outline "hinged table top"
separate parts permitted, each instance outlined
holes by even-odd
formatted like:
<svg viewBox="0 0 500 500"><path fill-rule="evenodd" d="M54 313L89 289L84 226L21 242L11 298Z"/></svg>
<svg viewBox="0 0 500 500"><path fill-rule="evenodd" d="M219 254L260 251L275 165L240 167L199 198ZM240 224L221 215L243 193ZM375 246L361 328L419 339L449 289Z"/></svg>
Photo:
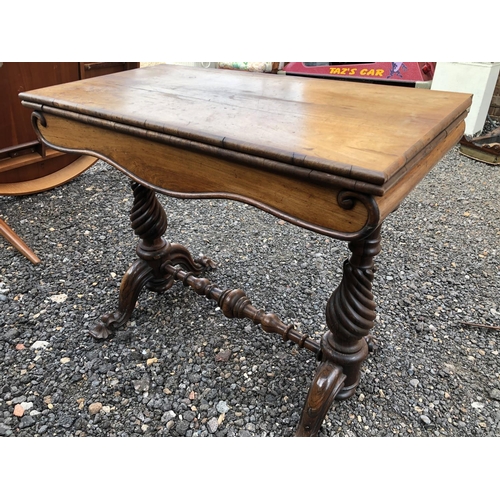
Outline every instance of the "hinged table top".
<svg viewBox="0 0 500 500"><path fill-rule="evenodd" d="M84 118L89 116L154 131L218 147L382 186L415 158L437 137L456 125L457 120L462 120L471 103L471 95L422 89L266 74L165 65L158 65L64 84L19 94L25 105L38 104L47 112L52 108L74 112Z"/></svg>

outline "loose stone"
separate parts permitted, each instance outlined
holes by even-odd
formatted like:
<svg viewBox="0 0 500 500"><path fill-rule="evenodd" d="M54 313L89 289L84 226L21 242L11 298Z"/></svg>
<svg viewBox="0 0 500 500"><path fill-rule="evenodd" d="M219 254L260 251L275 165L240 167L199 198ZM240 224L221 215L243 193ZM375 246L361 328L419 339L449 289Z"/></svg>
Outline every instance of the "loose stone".
<svg viewBox="0 0 500 500"><path fill-rule="evenodd" d="M30 349L35 350L41 349L45 349L48 347L49 343L48 341L36 341L31 345Z"/></svg>
<svg viewBox="0 0 500 500"><path fill-rule="evenodd" d="M232 351L230 350L224 350L226 351L222 351L216 354L215 360L218 362L226 362L229 360L232 353Z"/></svg>
<svg viewBox="0 0 500 500"><path fill-rule="evenodd" d="M217 411L222 414L223 413L227 413L229 409L229 408L225 401L219 401L219 402L216 407Z"/></svg>
<svg viewBox="0 0 500 500"><path fill-rule="evenodd" d="M492 389L490 393L490 398L496 400L496 401L500 401L500 390L495 388L496 389Z"/></svg>
<svg viewBox="0 0 500 500"><path fill-rule="evenodd" d="M166 412L165 412L162 417L161 420L164 422L169 422L175 418L176 417L176 413L174 411L170 410Z"/></svg>
<svg viewBox="0 0 500 500"><path fill-rule="evenodd" d="M213 417L207 423L207 428L210 433L213 434L217 431L218 427L218 422L217 418Z"/></svg>
<svg viewBox="0 0 500 500"><path fill-rule="evenodd" d="M25 412L29 410L33 407L33 403L31 402L22 402L21 405Z"/></svg>
<svg viewBox="0 0 500 500"><path fill-rule="evenodd" d="M12 435L12 429L8 426L2 423L0 423L0 436L5 437Z"/></svg>
<svg viewBox="0 0 500 500"><path fill-rule="evenodd" d="M33 426L35 423L35 419L32 417L28 415L22 417L20 422L19 426L21 429Z"/></svg>
<svg viewBox="0 0 500 500"><path fill-rule="evenodd" d="M89 405L89 413L90 415L94 415L100 412L103 407L102 403L98 402L96 402Z"/></svg>
<svg viewBox="0 0 500 500"><path fill-rule="evenodd" d="M23 417L25 411L21 404L16 404L14 408L14 413L13 411L14 416L19 417Z"/></svg>
<svg viewBox="0 0 500 500"><path fill-rule="evenodd" d="M189 422L183 420L179 420L181 421L178 421L175 427L175 430L181 435L185 435L186 431L188 430L190 425Z"/></svg>

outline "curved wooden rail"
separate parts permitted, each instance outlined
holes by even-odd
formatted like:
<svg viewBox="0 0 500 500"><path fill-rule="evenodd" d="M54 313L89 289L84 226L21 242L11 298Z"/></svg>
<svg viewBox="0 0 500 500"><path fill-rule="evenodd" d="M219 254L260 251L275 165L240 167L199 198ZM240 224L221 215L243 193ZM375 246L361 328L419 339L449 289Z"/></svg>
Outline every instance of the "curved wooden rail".
<svg viewBox="0 0 500 500"><path fill-rule="evenodd" d="M29 195L49 190L64 184L70 181L92 166L98 159L87 155L83 155L76 160L60 170L39 178L17 182L10 182L0 183L0 195L13 196Z"/></svg>
<svg viewBox="0 0 500 500"><path fill-rule="evenodd" d="M52 189L70 181L92 166L97 160L97 158L85 155L83 155L68 165L52 173L41 177L23 181L15 182L0 182L0 195L9 196L17 196L34 194ZM39 264L40 260L36 255L16 233L0 218L0 234L15 248L34 264Z"/></svg>

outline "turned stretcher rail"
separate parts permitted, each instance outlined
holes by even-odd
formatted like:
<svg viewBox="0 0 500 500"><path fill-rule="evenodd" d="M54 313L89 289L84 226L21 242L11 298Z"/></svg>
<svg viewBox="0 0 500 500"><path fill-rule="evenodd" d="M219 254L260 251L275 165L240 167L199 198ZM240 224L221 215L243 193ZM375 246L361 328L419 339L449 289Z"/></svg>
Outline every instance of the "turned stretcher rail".
<svg viewBox="0 0 500 500"><path fill-rule="evenodd" d="M244 291L240 289L222 289L218 287L206 278L198 278L191 273L175 267L167 262L162 266L162 270L177 280L181 281L184 286L190 286L197 294L206 296L208 299L216 301L225 316L229 318L247 318L252 320L255 324L260 325L265 332L270 333L277 333L281 335L284 341L290 340L301 348L304 348L313 352L318 356L321 350L320 344L308 336L295 329L293 324L284 324L279 316L273 313L266 313L264 310L254 307Z"/></svg>

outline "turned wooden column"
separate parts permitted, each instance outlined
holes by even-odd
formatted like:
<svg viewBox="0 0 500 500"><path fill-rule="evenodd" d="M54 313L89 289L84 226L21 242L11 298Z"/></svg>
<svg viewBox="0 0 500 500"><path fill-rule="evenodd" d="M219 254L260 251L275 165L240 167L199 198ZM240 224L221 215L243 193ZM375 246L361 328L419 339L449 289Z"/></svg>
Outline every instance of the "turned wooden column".
<svg viewBox="0 0 500 500"><path fill-rule="evenodd" d="M215 267L215 263L206 257L202 257L194 259L187 248L180 244L167 242L163 237L168 225L166 214L155 193L152 189L132 181L131 185L134 196L134 201L130 215L131 226L135 233L140 239L136 249L138 258L124 275L120 287L118 310L104 315L90 333L94 337L100 339L108 338L118 328L124 325L130 318L141 290L145 285L148 289L158 292L164 292L170 288L175 281L173 277L165 271L164 264L178 265L195 275L199 274L206 269Z"/></svg>
<svg viewBox="0 0 500 500"><path fill-rule="evenodd" d="M346 399L353 395L359 382L361 365L368 355L368 346L366 337L374 325L376 315L375 310L376 305L372 293L372 283L374 275L374 258L380 251L380 226L366 238L350 242L351 258L344 262L343 275L341 282L328 301L326 309L326 319L329 330L323 335L319 357L320 362L310 388L299 426L297 432L297 436L309 436L317 434L322 422L334 399Z"/></svg>

